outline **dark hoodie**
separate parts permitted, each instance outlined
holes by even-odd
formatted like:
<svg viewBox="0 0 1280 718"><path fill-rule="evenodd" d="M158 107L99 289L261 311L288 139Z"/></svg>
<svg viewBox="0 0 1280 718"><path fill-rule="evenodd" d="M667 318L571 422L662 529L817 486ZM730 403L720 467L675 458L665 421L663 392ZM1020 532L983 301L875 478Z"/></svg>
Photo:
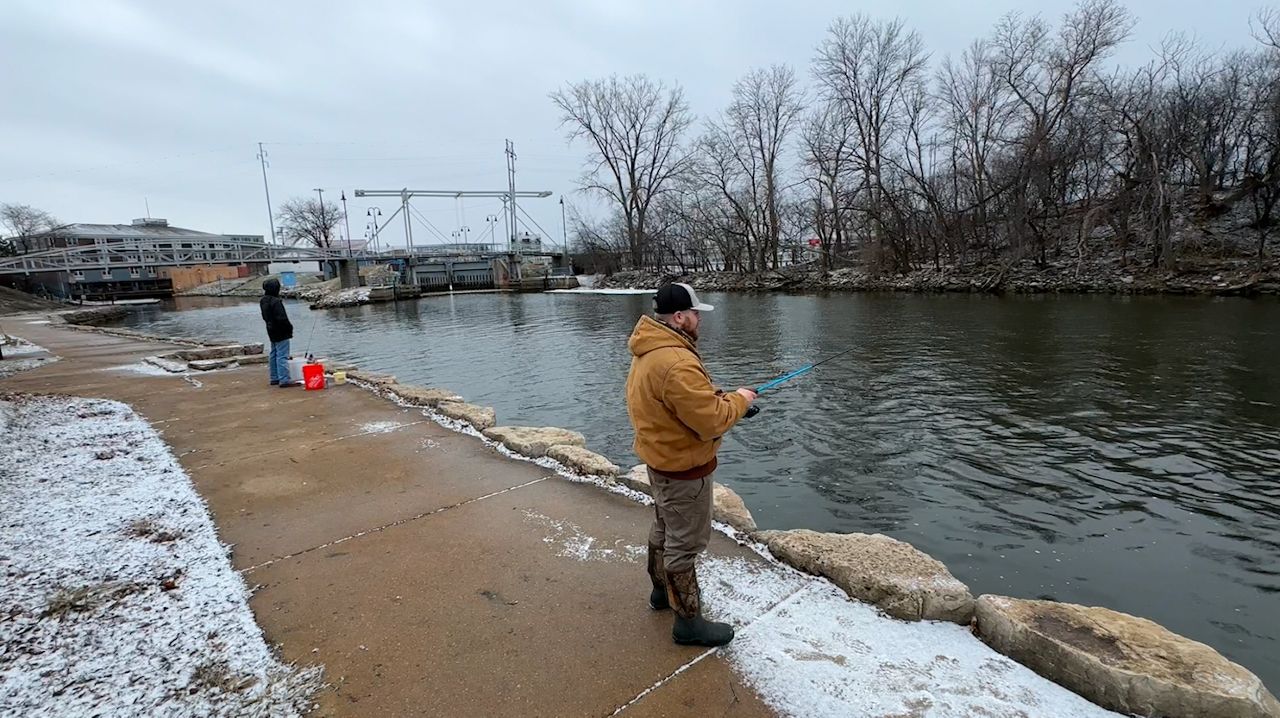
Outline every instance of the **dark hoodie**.
<svg viewBox="0 0 1280 718"><path fill-rule="evenodd" d="M279 296L280 284L277 279L272 278L263 283L264 295L260 301L260 308L262 317L266 325L269 338L272 343L293 339L293 327L287 316L285 307L282 300Z"/></svg>

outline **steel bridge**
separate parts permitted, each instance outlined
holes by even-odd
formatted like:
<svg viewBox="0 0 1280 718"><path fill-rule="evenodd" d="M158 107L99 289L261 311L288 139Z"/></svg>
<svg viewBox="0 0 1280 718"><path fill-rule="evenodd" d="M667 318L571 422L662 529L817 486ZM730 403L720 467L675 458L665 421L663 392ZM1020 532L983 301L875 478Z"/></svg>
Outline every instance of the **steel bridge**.
<svg viewBox="0 0 1280 718"><path fill-rule="evenodd" d="M538 247L524 248L502 244L476 244L444 247L418 246L411 252L403 250L371 252L366 249L352 250L340 245L327 248L224 239L210 241L185 239L166 240L144 239L124 239L85 245L53 249L10 257L0 258L0 274L24 274L135 267L161 267L227 264L285 262L341 262L354 260L358 262L407 261L411 264L417 261L460 256L487 258L516 255L558 257L562 252Z"/></svg>

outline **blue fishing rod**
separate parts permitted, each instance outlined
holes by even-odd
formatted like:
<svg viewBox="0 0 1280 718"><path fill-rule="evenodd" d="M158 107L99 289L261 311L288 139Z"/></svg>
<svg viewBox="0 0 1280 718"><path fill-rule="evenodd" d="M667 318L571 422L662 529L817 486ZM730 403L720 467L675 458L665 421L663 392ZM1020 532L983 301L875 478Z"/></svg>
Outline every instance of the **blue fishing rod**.
<svg viewBox="0 0 1280 718"><path fill-rule="evenodd" d="M799 377L822 365L855 351L858 347L854 347L816 362L812 363L755 387L755 391L758 395L775 388L791 380ZM760 406L753 404L745 414L745 418L753 417L760 412Z"/></svg>

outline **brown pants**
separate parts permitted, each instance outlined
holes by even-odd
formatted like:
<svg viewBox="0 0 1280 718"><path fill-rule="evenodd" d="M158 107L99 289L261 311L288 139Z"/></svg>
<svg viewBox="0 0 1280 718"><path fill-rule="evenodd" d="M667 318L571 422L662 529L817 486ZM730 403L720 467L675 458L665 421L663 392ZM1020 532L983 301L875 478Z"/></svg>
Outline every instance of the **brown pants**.
<svg viewBox="0 0 1280 718"><path fill-rule="evenodd" d="M655 506L655 519L649 535L649 545L664 548L665 569L670 572L688 571L694 567L696 558L708 545L711 531L713 476L692 480L672 479L649 468L648 473Z"/></svg>

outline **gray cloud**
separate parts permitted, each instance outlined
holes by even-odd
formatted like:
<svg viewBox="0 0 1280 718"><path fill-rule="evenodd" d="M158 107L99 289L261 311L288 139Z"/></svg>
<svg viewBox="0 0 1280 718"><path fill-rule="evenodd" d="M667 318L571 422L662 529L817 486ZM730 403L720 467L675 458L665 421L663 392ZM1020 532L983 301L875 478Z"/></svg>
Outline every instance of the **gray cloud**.
<svg viewBox="0 0 1280 718"><path fill-rule="evenodd" d="M642 72L684 86L695 112L709 116L727 101L733 81L752 67L783 61L804 73L828 23L842 13L899 14L920 32L936 60L960 50L1010 10L1056 16L1065 3L951 3L908 0L887 6L828 1L788 4L761 1L653 2L583 0L554 2L227 2L211 3L23 0L6 4L0 24L0 129L0 202L17 201L45 208L65 221L116 222L142 215L146 196L155 215L198 230L267 233L256 142L268 142L273 202L323 187L335 200L341 188L504 189L503 138L517 142L520 188L572 192L583 149L567 147L546 93L567 81L616 73ZM1141 24L1116 60L1136 65L1169 30L1193 31L1212 47L1247 46L1252 2L1129 2ZM452 201L423 202L418 207L446 235L458 226L461 212ZM528 203L529 212L558 240L560 212L553 199ZM498 203L470 201L464 218L476 240ZM350 203L353 235L362 235L366 202Z"/></svg>

